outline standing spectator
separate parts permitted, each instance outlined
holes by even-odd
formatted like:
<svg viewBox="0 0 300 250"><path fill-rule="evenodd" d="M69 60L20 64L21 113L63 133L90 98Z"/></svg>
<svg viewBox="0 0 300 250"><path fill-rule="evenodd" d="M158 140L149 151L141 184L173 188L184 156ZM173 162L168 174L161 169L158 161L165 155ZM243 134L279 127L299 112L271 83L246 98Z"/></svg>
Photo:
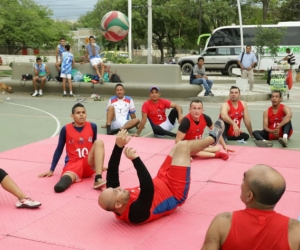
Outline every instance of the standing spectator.
<svg viewBox="0 0 300 250"><path fill-rule="evenodd" d="M215 95L211 92L212 84L213 86L213 81L208 79L208 77L206 76L204 64L204 59L203 57L199 57L198 60L198 64L195 65L191 73L190 78L190 84L195 84L200 85L202 84L206 91L205 92L204 96L213 96Z"/></svg>
<svg viewBox="0 0 300 250"><path fill-rule="evenodd" d="M36 63L34 67L34 74L33 81L34 93L31 95L34 97L43 95L43 88L46 82L48 76L50 76L50 72L47 65L43 63L42 64L42 59L39 57L36 58ZM40 83L40 87L39 92L37 89L37 83Z"/></svg>
<svg viewBox="0 0 300 250"><path fill-rule="evenodd" d="M242 52L239 56L238 59L238 63L241 69L241 77L244 79L248 79L250 87L249 88L250 91L254 90L253 89L254 80L253 69L257 63L257 60L256 55L250 50L252 49L250 45L247 45L246 48L246 52Z"/></svg>
<svg viewBox="0 0 300 250"><path fill-rule="evenodd" d="M96 73L99 78L100 83L103 84L104 82L103 75L104 77L104 64L101 58L100 57L100 46L95 43L95 39L94 36L90 36L89 39L89 44L86 45L86 52L85 59L87 60L89 56L90 62ZM101 74L98 67L99 65L101 69Z"/></svg>
<svg viewBox="0 0 300 250"><path fill-rule="evenodd" d="M60 72L60 68L62 60L62 53L66 51L65 48L65 38L60 38L60 44L57 45L56 52L56 62L55 66L58 72Z"/></svg>
<svg viewBox="0 0 300 250"><path fill-rule="evenodd" d="M70 97L74 97L72 90L72 83L71 79L72 75L71 76L72 70L72 66L76 65L75 64L74 57L72 53L70 53L70 45L65 45L66 52L63 52L62 56L61 73L60 77L64 80L62 81L63 91L63 97L66 97L66 79L68 79L68 83L70 92Z"/></svg>
<svg viewBox="0 0 300 250"><path fill-rule="evenodd" d="M293 67L294 64L295 66L296 61L295 57L293 53L290 52L292 51L288 48L287 47L286 52L288 55L283 59L281 60L289 62L287 63L290 64L290 69L294 68Z"/></svg>

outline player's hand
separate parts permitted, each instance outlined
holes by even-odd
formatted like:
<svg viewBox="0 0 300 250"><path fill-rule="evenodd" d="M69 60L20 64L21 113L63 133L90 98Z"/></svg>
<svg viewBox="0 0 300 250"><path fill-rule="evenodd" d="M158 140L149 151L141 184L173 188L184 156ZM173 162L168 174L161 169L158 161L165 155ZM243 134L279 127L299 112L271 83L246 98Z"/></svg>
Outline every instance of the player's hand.
<svg viewBox="0 0 300 250"><path fill-rule="evenodd" d="M233 125L234 134L237 138L239 136L241 132L239 127L238 127L236 123L235 125Z"/></svg>
<svg viewBox="0 0 300 250"><path fill-rule="evenodd" d="M45 177L49 177L53 176L53 171L49 170L48 172L42 173L37 176L40 178Z"/></svg>
<svg viewBox="0 0 300 250"><path fill-rule="evenodd" d="M273 132L274 136L278 138L279 136L279 128L277 128L273 130Z"/></svg>
<svg viewBox="0 0 300 250"><path fill-rule="evenodd" d="M137 134L131 134L132 137L139 137L139 135Z"/></svg>
<svg viewBox="0 0 300 250"><path fill-rule="evenodd" d="M132 148L130 148L126 147L124 151L125 156L129 159L132 160L138 157L136 153L136 152L137 151Z"/></svg>
<svg viewBox="0 0 300 250"><path fill-rule="evenodd" d="M106 123L105 125L102 125L101 128L107 128L107 127Z"/></svg>
<svg viewBox="0 0 300 250"><path fill-rule="evenodd" d="M121 148L125 146L130 140L132 137L133 136L128 136L128 134L127 130L123 129L120 131L119 131L116 137L116 142L117 146Z"/></svg>
<svg viewBox="0 0 300 250"><path fill-rule="evenodd" d="M223 148L227 153L231 152L235 152L235 150L228 148L226 144L222 146L224 147Z"/></svg>

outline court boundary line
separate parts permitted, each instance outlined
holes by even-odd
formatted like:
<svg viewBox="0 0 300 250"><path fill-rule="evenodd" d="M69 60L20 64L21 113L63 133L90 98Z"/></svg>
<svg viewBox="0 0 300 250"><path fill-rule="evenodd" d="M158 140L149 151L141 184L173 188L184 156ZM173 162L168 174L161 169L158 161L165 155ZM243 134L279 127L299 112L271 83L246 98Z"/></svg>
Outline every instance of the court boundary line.
<svg viewBox="0 0 300 250"><path fill-rule="evenodd" d="M49 137L51 138L57 136L59 132L60 128L61 125L59 119L58 121L57 117L50 113L46 111L33 107L20 104L5 102L3 102L10 105L14 105L23 107L39 111L44 113L50 116L55 120L56 124L56 129L54 133Z"/></svg>

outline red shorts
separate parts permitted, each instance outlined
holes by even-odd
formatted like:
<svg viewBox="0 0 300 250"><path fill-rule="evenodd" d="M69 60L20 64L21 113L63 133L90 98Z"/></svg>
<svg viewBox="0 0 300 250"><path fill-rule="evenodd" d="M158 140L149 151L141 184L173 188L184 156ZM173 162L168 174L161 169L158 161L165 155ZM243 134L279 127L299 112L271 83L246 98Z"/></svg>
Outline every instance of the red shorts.
<svg viewBox="0 0 300 250"><path fill-rule="evenodd" d="M172 157L168 155L160 168L156 177L164 181L175 198L178 202L179 206L183 204L187 198L189 190L190 184L190 167L182 166L173 166L171 165L172 159Z"/></svg>
<svg viewBox="0 0 300 250"><path fill-rule="evenodd" d="M278 138L274 136L274 134L269 133L269 140L278 140ZM289 139L293 133L293 129L292 128L289 132L288 137ZM281 137L282 139L283 135L282 128L279 133L279 139Z"/></svg>
<svg viewBox="0 0 300 250"><path fill-rule="evenodd" d="M82 179L83 178L91 177L95 172L88 163L88 157L85 157L84 159L74 162L68 162L63 169L62 175L68 172L74 173L77 177L75 182L80 182Z"/></svg>

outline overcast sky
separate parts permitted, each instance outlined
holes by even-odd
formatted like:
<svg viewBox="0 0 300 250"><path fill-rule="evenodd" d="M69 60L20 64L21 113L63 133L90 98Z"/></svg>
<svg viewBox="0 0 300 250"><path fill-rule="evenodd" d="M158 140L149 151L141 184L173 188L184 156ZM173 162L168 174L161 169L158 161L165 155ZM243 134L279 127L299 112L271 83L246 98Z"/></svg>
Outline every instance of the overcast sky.
<svg viewBox="0 0 300 250"><path fill-rule="evenodd" d="M94 9L94 6L97 2L97 0L34 0L37 4L49 7L53 12L53 18L55 19L72 20L76 20L82 15L87 14L85 13Z"/></svg>

